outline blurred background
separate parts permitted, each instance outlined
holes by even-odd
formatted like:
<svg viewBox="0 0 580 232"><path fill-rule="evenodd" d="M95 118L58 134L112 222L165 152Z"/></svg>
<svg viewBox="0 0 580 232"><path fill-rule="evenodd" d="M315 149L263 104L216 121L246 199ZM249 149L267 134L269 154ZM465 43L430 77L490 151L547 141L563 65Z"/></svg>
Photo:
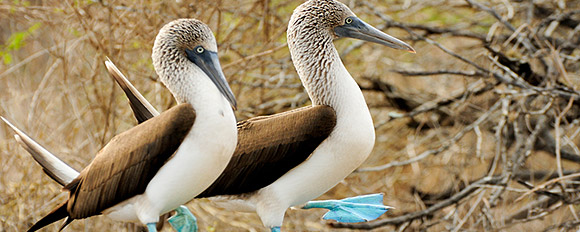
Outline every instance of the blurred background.
<svg viewBox="0 0 580 232"><path fill-rule="evenodd" d="M372 114L377 133L376 144L370 158L355 172L318 199L335 199L370 193L384 192L385 204L395 207L376 221L351 225L338 224L321 220L324 210L287 210L282 231L324 231L373 229L377 231L442 231L562 231L578 229L580 158L580 119L580 0L384 0L344 1L357 15L370 24L412 45L418 53L412 54L350 39L336 40L335 44L347 69L360 85ZM210 25L217 39L221 64L238 101L237 120L285 111L311 104L291 62L286 42L287 24L293 9L303 1L258 0L142 1L80 1L0 0L0 113L79 171L92 160L97 151L115 135L137 125L125 96L106 71L104 62L108 56L157 109L165 110L176 104L171 95L159 81L150 58L154 37L164 24L178 18L197 18ZM67 197L16 142L9 128L0 122L0 231L24 231ZM198 218L201 231L266 231L256 214L230 212L214 207L207 199L191 201L188 206ZM67 231L140 231L140 227L130 223L115 222L102 216L72 222ZM57 231L60 222L44 230ZM167 224L162 231L173 231Z"/></svg>

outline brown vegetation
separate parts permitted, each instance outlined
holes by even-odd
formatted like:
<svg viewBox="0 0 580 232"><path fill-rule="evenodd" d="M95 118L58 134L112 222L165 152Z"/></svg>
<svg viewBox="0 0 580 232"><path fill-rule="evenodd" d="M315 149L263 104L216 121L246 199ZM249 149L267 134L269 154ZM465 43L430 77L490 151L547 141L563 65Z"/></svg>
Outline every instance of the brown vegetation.
<svg viewBox="0 0 580 232"><path fill-rule="evenodd" d="M349 225L324 222L320 218L324 210L288 210L282 230L316 231L343 228L390 230L464 230L555 231L576 229L580 223L578 216L578 184L580 168L580 119L580 1L437 0L433 1L371 0L367 1L345 1L359 17L383 30L412 44L418 53L411 54L346 38L335 43L347 68L362 88L374 118L377 134L376 146L368 161L357 171L320 198L340 198L368 193L385 192L385 203L396 208L374 222ZM285 42L286 25L292 10L302 1L180 1L156 2L0 0L0 113L79 170L91 161L95 153L113 136L136 124L124 96L104 68L105 57L110 57L155 107L165 110L176 103L159 81L151 65L150 52L156 34L162 25L176 18L193 17L208 23L216 35L222 65L239 103L237 114L239 120L283 111L310 104L293 67ZM0 231L23 231L65 197L58 185L44 175L28 154L15 141L7 126L1 125L0 133ZM198 218L202 231L264 231L256 214L228 212L216 208L206 200L194 200L188 206ZM73 222L68 231L134 231L134 225L114 222L104 216ZM48 231L56 230L59 225L52 225Z"/></svg>

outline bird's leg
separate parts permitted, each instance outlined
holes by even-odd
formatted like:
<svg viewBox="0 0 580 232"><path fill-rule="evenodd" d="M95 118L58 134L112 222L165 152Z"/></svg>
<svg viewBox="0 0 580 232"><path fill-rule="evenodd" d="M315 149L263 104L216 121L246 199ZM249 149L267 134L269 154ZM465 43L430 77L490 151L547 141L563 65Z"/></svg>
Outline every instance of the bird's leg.
<svg viewBox="0 0 580 232"><path fill-rule="evenodd" d="M352 223L370 221L379 217L392 207L383 205L383 194L368 194L370 195L365 195L347 198L340 200L331 200L311 201L302 206L303 209L319 208L330 209L322 218L329 221L329 219L344 223Z"/></svg>
<svg viewBox="0 0 580 232"><path fill-rule="evenodd" d="M155 223L147 223L148 232L157 232L156 225L158 223L153 222Z"/></svg>
<svg viewBox="0 0 580 232"><path fill-rule="evenodd" d="M195 217L188 209L188 208L183 205L175 209L176 213L175 215L168 219L168 221L175 230L179 232L198 232L197 221Z"/></svg>
<svg viewBox="0 0 580 232"><path fill-rule="evenodd" d="M281 228L278 226L276 227L271 227L271 232L281 232Z"/></svg>

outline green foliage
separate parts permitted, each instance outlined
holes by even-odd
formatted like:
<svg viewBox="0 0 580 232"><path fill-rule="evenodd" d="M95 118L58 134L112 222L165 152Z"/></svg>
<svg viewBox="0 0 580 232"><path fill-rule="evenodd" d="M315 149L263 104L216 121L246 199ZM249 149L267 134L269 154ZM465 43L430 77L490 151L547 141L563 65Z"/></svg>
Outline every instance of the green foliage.
<svg viewBox="0 0 580 232"><path fill-rule="evenodd" d="M28 1L13 0L13 5L21 6L26 7L30 6L30 2Z"/></svg>
<svg viewBox="0 0 580 232"><path fill-rule="evenodd" d="M64 13L64 10L65 9L56 7L52 10L56 13Z"/></svg>
<svg viewBox="0 0 580 232"><path fill-rule="evenodd" d="M142 43L142 42L137 40L133 40L131 43L131 47L135 49L137 49L141 48L143 44Z"/></svg>
<svg viewBox="0 0 580 232"><path fill-rule="evenodd" d="M20 50L25 44L26 39L34 33L43 23L37 22L31 26L26 30L13 33L7 40L6 44L0 46L0 57L2 57L4 64L12 64L13 58L11 52Z"/></svg>
<svg viewBox="0 0 580 232"><path fill-rule="evenodd" d="M448 12L444 10L434 7L426 7L420 11L420 13L424 18L423 22L435 23L443 25L447 25L454 24L459 22L464 19L463 18L461 14L457 14L460 12Z"/></svg>
<svg viewBox="0 0 580 232"><path fill-rule="evenodd" d="M83 34L82 33L74 28L68 28L69 33L75 36L75 37L79 37Z"/></svg>

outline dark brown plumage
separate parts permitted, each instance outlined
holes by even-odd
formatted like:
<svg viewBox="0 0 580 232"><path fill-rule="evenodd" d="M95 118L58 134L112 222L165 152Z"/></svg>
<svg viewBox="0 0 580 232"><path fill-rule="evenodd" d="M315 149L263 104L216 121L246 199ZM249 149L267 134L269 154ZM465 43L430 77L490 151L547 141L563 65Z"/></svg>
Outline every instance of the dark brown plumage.
<svg viewBox="0 0 580 232"><path fill-rule="evenodd" d="M28 230L34 231L63 218L68 217L67 224L74 219L78 219L100 214L104 210L111 207L136 195L143 194L149 182L157 172L175 152L191 129L195 120L195 111L190 104L185 103L176 106L151 119L116 136L99 152L89 166L82 170L79 176L63 188L70 192L69 199L60 205Z"/></svg>

